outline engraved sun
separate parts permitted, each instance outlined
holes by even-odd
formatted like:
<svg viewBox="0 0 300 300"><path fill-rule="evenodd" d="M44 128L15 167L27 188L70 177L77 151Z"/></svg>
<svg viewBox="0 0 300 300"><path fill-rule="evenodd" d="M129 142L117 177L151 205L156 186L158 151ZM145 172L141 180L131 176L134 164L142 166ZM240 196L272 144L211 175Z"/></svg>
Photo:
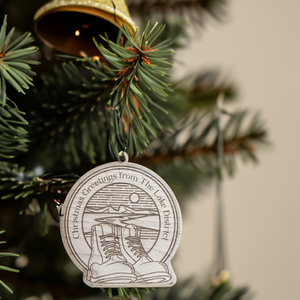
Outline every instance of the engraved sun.
<svg viewBox="0 0 300 300"><path fill-rule="evenodd" d="M131 202L136 203L140 200L140 198L138 194L134 193L130 195L129 198Z"/></svg>

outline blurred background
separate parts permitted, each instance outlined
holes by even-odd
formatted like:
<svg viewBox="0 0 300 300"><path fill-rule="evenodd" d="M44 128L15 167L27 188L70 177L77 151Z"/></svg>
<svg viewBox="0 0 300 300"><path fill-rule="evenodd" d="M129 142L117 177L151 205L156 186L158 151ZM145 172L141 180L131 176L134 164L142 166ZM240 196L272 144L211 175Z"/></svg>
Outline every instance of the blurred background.
<svg viewBox="0 0 300 300"><path fill-rule="evenodd" d="M228 262L235 284L247 284L251 286L257 300L299 299L300 241L300 211L299 170L300 164L299 153L300 103L299 99L300 77L300 2L291 0L285 1L234 0L229 2L227 18L223 24L210 22L201 34L201 38L192 40L191 49L177 53L178 57L185 62L186 71L198 68L217 66L228 72L232 80L238 84L240 102L237 104L242 108L246 107L261 111L268 128L272 145L268 150L260 151L258 165L239 165L239 171L233 179L226 179L224 185L227 249ZM196 274L202 274L204 268L208 269L214 256L214 225L212 217L215 213L215 193L213 188L205 194L200 195L188 203L181 242L176 261L176 268L180 278L190 275L192 271Z"/></svg>

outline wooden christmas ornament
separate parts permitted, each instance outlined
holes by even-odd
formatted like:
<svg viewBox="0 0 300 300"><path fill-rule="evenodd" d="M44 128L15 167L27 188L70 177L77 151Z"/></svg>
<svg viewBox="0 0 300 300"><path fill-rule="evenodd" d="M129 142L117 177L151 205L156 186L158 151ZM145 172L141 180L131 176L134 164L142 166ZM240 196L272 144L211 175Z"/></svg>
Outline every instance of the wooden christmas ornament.
<svg viewBox="0 0 300 300"><path fill-rule="evenodd" d="M53 0L40 8L36 13L34 17L35 25L35 30L40 39L48 46L66 53L79 56L84 53L89 56L93 56L100 55L92 39L93 37L98 38L100 34L106 32L111 40L115 41L119 32L119 28L125 23L133 33L135 30L135 26L130 16L126 5L125 0L83 0L79 1L75 0Z"/></svg>
<svg viewBox="0 0 300 300"><path fill-rule="evenodd" d="M86 284L92 287L150 287L173 286L176 281L176 276L171 265L171 259L174 255L178 246L181 233L181 213L176 197L164 180L146 167L125 161L124 163L116 162L105 164L91 170L81 177L72 188L67 196L61 220L61 231L63 243L70 257L78 268L83 272L83 279Z"/></svg>

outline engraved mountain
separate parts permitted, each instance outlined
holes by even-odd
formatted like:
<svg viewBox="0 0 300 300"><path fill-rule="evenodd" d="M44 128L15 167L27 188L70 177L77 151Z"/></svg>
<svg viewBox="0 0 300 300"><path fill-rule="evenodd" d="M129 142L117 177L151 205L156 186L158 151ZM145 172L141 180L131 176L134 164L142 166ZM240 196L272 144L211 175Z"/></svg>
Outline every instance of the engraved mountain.
<svg viewBox="0 0 300 300"><path fill-rule="evenodd" d="M120 205L119 207L115 208L110 205L106 206L107 207L102 208L87 206L85 212L90 213L101 213L120 214L124 214L122 213L129 214L158 214L155 210L147 209L148 210L142 209L134 209L124 205Z"/></svg>

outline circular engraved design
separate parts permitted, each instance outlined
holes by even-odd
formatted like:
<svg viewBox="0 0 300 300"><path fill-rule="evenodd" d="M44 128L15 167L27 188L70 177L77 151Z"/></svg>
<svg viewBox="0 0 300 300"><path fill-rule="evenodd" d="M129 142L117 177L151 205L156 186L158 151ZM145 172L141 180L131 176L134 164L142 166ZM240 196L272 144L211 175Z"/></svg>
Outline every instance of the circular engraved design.
<svg viewBox="0 0 300 300"><path fill-rule="evenodd" d="M177 250L181 233L181 213L176 197L164 180L152 171L138 164L113 162L94 168L82 176L71 189L67 196L64 206L64 214L61 218L61 231L63 243L70 257L79 269L84 273L83 279L86 284L92 287L150 287L171 286L176 283L176 276L171 265L171 260Z"/></svg>

